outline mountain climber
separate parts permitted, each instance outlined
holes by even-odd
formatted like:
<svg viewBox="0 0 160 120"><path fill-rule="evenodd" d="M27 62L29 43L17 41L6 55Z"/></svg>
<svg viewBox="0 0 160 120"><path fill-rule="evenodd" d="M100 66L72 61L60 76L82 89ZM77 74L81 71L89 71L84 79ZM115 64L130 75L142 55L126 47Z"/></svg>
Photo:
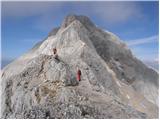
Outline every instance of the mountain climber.
<svg viewBox="0 0 160 120"><path fill-rule="evenodd" d="M57 54L57 49L55 48L53 48L53 51L54 55Z"/></svg>
<svg viewBox="0 0 160 120"><path fill-rule="evenodd" d="M54 58L59 61L58 57L57 50L56 48L53 48Z"/></svg>
<svg viewBox="0 0 160 120"><path fill-rule="evenodd" d="M78 69L77 74L77 81L81 81L81 71L82 70Z"/></svg>

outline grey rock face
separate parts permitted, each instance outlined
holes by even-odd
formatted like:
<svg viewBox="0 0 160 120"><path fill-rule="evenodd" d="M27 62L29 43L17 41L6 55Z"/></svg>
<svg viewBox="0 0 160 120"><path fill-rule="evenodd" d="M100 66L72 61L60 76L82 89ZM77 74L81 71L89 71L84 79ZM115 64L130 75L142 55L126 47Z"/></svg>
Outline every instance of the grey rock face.
<svg viewBox="0 0 160 120"><path fill-rule="evenodd" d="M49 34L48 36L52 36L56 35L56 34L60 28L58 27L59 28L54 28Z"/></svg>
<svg viewBox="0 0 160 120"><path fill-rule="evenodd" d="M2 71L2 79L1 114L1 118L61 118L65 119L70 118L96 118L101 119L106 118L134 118L158 118L158 73L144 65L143 63L133 56L131 52L124 43L119 40L119 38L112 33L104 31L97 27L90 21L88 17L83 16L69 15L65 19L60 28L53 30L45 40L37 44L30 51L7 66ZM57 47L59 61L55 59L52 52L53 47ZM82 71L81 81L76 80L77 67Z"/></svg>
<svg viewBox="0 0 160 120"><path fill-rule="evenodd" d="M83 16L79 15L81 16L73 15L70 15L66 16L66 17L63 22L61 27L64 28L65 28L69 25L74 21L77 20L81 22L87 29L91 30L91 28L95 27L95 26L91 20L86 16Z"/></svg>

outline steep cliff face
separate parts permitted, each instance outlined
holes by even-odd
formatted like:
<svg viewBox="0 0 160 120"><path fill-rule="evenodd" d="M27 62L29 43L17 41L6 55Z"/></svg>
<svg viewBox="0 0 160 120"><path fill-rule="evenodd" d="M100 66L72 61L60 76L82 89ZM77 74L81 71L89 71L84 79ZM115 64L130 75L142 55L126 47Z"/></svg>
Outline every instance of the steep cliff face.
<svg viewBox="0 0 160 120"><path fill-rule="evenodd" d="M2 71L2 109L1 113L3 118L158 118L158 73L144 65L143 63L133 56L131 52L126 45L126 44L119 40L119 38L112 33L104 31L93 24L88 17L84 16L69 15L64 20L61 26L50 32L48 37L43 41L37 44L28 52L7 66ZM76 80L76 73L77 67L81 69L82 75L82 79L80 82ZM52 51L55 46L58 52L59 60L55 59Z"/></svg>

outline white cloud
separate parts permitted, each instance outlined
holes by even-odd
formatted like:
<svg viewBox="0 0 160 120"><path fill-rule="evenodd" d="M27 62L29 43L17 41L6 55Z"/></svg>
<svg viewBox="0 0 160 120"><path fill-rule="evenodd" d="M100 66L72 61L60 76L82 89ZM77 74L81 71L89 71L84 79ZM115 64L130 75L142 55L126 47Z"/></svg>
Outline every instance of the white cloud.
<svg viewBox="0 0 160 120"><path fill-rule="evenodd" d="M134 46L138 45L151 43L158 42L158 35L155 35L150 37L144 38L139 39L131 40L126 41L129 47L130 46Z"/></svg>
<svg viewBox="0 0 160 120"><path fill-rule="evenodd" d="M37 2L32 1L28 2L2 2L2 16L3 14L6 16L23 17L30 16L43 15L48 14L57 15L57 11L60 14L59 12L65 7L71 8L69 12L82 13L89 16L93 15L105 21L107 22L105 23L118 23L125 22L129 19L141 16L143 16L140 8L135 2L119 1L115 2L117 1L111 2L113 1L89 2L63 2L65 1L58 2L54 1L42 2Z"/></svg>
<svg viewBox="0 0 160 120"><path fill-rule="evenodd" d="M113 25L116 24L123 23L134 18L137 19L139 19L144 18L144 14L143 14L140 6L136 2L120 1L95 1L93 2L76 2L72 4L73 10L78 13L80 13L84 15L93 16L101 20L109 25L109 24Z"/></svg>
<svg viewBox="0 0 160 120"><path fill-rule="evenodd" d="M159 58L155 58L154 61L154 62L158 62L159 64Z"/></svg>
<svg viewBox="0 0 160 120"><path fill-rule="evenodd" d="M33 29L36 29L42 31L47 31L52 29L55 25L57 19L60 12L62 9L65 2L48 1L48 2L41 1L37 2L33 1L26 2L28 1L21 2L23 1L19 1L17 2L2 2L2 17L9 17L13 19L19 20L20 19L25 20L21 18L24 18L33 17L31 22Z"/></svg>
<svg viewBox="0 0 160 120"><path fill-rule="evenodd" d="M31 16L44 15L50 13L56 13L59 8L59 7L63 6L63 2L44 2L44 1L39 2L29 1L31 2L23 1L25 2L19 1L17 2L2 2L2 15L6 16L17 17L26 17Z"/></svg>
<svg viewBox="0 0 160 120"><path fill-rule="evenodd" d="M2 17L7 17L16 18L24 18L33 16L37 16L34 22L33 23L35 28L44 31L51 29L56 25L53 24L57 22L55 20L59 14L60 15L62 16L67 14L68 12L90 16L92 18L93 16L104 22L109 25L112 24L110 25L120 24L126 22L131 19L143 16L143 15L139 6L135 2L119 1L118 2L114 1L115 2L109 1L105 1L97 2L99 1L89 2L68 2L60 1L62 2L52 1L43 1L39 2L31 1L27 2L27 1L22 2L18 1L19 2L2 2ZM64 10L67 8L67 11Z"/></svg>
<svg viewBox="0 0 160 120"><path fill-rule="evenodd" d="M115 2L117 1L111 2L112 1L105 3L101 2L97 2L97 4L91 4L91 13L92 11L94 15L95 14L104 20L108 23L118 23L125 22L130 19L135 18L139 18L143 17L143 15L139 6L134 2L129 2L125 1L121 2Z"/></svg>

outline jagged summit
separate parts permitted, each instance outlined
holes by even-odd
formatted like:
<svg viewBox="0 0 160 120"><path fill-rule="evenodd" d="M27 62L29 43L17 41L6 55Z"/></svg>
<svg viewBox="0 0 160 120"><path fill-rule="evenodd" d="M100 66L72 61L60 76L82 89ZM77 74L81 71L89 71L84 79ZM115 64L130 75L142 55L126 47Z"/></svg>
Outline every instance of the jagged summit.
<svg viewBox="0 0 160 120"><path fill-rule="evenodd" d="M35 45L30 51L11 63L2 70L2 98L1 96L2 104L2 118L77 118L144 118L158 118L158 73L149 68L134 56L127 46L116 37L113 33L104 31L94 25L88 17L83 16L69 15L64 20L59 28L53 29L45 40ZM76 77L77 71L77 67L81 70L82 76L81 81L77 81ZM59 60L56 59L53 53L53 48L57 47L57 51Z"/></svg>
<svg viewBox="0 0 160 120"><path fill-rule="evenodd" d="M57 33L59 29L64 29L69 26L72 22L77 21L78 21L85 26L85 28L89 30L90 32L95 26L91 20L86 16L80 15L68 14L70 15L67 15L64 19L64 20L61 25L60 27L55 28L50 32L48 36L53 36Z"/></svg>
<svg viewBox="0 0 160 120"><path fill-rule="evenodd" d="M64 28L65 28L74 21L77 20L81 22L82 24L86 26L87 29L90 25L91 26L93 27L94 25L90 19L86 16L80 15L68 15L68 17L67 15L62 23L61 27Z"/></svg>

